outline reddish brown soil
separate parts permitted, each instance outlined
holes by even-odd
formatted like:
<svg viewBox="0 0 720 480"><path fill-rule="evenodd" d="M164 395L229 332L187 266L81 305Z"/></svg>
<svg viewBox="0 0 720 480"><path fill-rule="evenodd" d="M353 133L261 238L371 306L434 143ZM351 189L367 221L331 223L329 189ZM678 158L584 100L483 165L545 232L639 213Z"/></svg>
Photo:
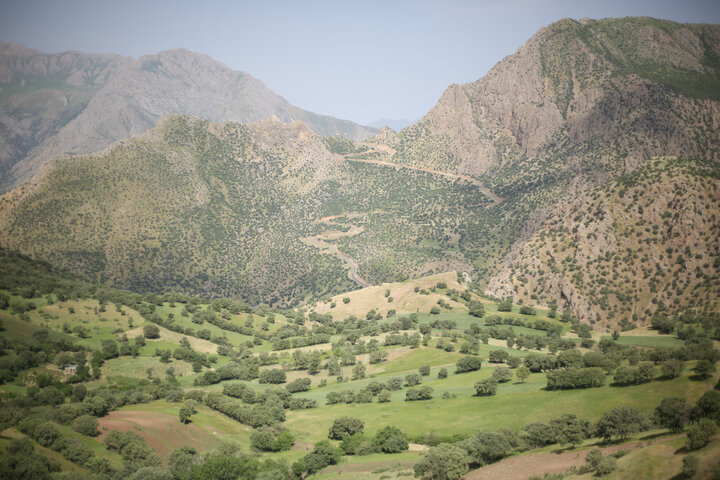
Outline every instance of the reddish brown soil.
<svg viewBox="0 0 720 480"><path fill-rule="evenodd" d="M541 476L545 473L565 473L573 466L579 467L585 464L585 456L592 448L558 453L545 453L524 455L508 458L471 472L464 476L464 480L525 480L534 475ZM629 444L615 445L601 448L604 455L620 450L635 450L639 448L637 443L627 443Z"/></svg>
<svg viewBox="0 0 720 480"><path fill-rule="evenodd" d="M166 462L169 455L174 449L186 446L194 447L199 451L205 451L215 447L221 442L213 434L192 424L182 424L177 416L154 412L130 411L116 411L98 420L101 433L97 440L103 442L110 430L131 431L143 437L148 445Z"/></svg>

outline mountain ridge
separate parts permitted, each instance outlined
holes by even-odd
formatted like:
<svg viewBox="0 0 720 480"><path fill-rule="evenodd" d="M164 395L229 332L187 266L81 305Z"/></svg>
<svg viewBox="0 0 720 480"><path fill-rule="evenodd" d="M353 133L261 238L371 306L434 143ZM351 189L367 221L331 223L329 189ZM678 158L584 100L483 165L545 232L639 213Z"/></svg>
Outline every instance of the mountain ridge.
<svg viewBox="0 0 720 480"><path fill-rule="evenodd" d="M0 130L9 133L4 145L0 145L0 166L5 171L1 188L16 186L29 177L45 162L55 156L69 154L88 154L106 147L114 141L144 132L167 114L191 114L216 121L229 120L243 123L262 119L274 115L286 122L300 118L323 135L343 134L353 139L363 139L375 131L350 122L316 114L296 107L271 91L259 80L244 72L235 71L208 56L185 49L171 49L133 59L112 55L83 54L78 52L47 54L19 47L2 47L0 58ZM48 101L47 96L56 100L58 107L39 110L33 105ZM98 72L97 62L106 62L106 69ZM27 77L36 78L37 88L33 88Z"/></svg>

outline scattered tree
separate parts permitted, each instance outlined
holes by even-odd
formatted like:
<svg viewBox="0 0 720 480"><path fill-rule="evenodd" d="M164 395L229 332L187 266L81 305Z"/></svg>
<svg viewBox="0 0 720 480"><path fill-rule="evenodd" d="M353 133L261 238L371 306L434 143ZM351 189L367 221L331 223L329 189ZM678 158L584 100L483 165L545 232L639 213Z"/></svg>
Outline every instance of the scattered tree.
<svg viewBox="0 0 720 480"><path fill-rule="evenodd" d="M358 419L349 417L341 417L336 419L335 419L329 430L328 438L336 440L341 440L348 436L363 432L364 426L364 422Z"/></svg>

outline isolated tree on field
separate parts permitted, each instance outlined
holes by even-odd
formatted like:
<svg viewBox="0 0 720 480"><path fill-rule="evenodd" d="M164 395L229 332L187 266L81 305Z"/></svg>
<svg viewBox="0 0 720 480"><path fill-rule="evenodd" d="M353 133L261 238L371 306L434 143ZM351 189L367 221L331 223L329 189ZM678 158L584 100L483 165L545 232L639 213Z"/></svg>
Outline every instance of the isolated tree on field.
<svg viewBox="0 0 720 480"><path fill-rule="evenodd" d="M701 448L708 444L717 431L717 426L715 422L708 418L701 418L698 422L693 424L688 428L687 435L687 448L690 450L696 450Z"/></svg>
<svg viewBox="0 0 720 480"><path fill-rule="evenodd" d="M496 394L497 390L497 381L492 378L489 378L478 381L474 386L477 396L492 396Z"/></svg>
<svg viewBox="0 0 720 480"><path fill-rule="evenodd" d="M703 360L699 360L694 370L701 378L707 378L714 374L716 370L715 364L710 361L706 359L701 359Z"/></svg>
<svg viewBox="0 0 720 480"><path fill-rule="evenodd" d="M412 373L414 374L410 374L406 375L405 380L405 385L409 387L410 387L418 385L422 383L422 377L420 374Z"/></svg>
<svg viewBox="0 0 720 480"><path fill-rule="evenodd" d="M579 418L573 414L565 414L560 417L551 420L551 424L554 428L557 441L562 444L569 444L573 448L588 436L590 432L590 422L584 419Z"/></svg>
<svg viewBox="0 0 720 480"><path fill-rule="evenodd" d="M512 371L507 367L497 367L492 374L492 378L499 383L504 383L508 382L512 379L513 375Z"/></svg>
<svg viewBox="0 0 720 480"><path fill-rule="evenodd" d="M150 339L156 339L160 337L159 331L159 327L153 324L147 323L143 328L143 334L145 338Z"/></svg>
<svg viewBox="0 0 720 480"><path fill-rule="evenodd" d="M618 407L605 412L596 425L597 434L606 441L611 441L614 437L621 441L625 440L632 434L643 430L649 426L649 421L646 416L635 408L627 407Z"/></svg>
<svg viewBox="0 0 720 480"><path fill-rule="evenodd" d="M183 424L187 424L193 414L197 413L196 407L197 403L193 400L189 400L180 408L179 415L180 420Z"/></svg>
<svg viewBox="0 0 720 480"><path fill-rule="evenodd" d="M329 430L328 438L336 440L341 440L348 436L358 433L362 433L365 424L359 419L348 417L341 417L336 419L335 419Z"/></svg>
<svg viewBox="0 0 720 480"><path fill-rule="evenodd" d="M530 373L530 372L529 368L528 368L524 366L518 368L516 372L516 376L520 381L524 383L527 378L529 377Z"/></svg>
<svg viewBox="0 0 720 480"><path fill-rule="evenodd" d="M700 411L701 416L712 419L716 424L720 422L720 391L716 390L709 390L703 394L697 402L697 405Z"/></svg>
<svg viewBox="0 0 720 480"><path fill-rule="evenodd" d="M664 398L655 410L655 418L657 423L662 426L669 429L675 433L682 432L689 420L692 406L683 399L674 397L672 398Z"/></svg>
<svg viewBox="0 0 720 480"><path fill-rule="evenodd" d="M433 447L427 452L422 460L415 465L414 469L416 477L424 479L441 480L459 480L463 475L469 471L470 457L464 449L452 444L442 444Z"/></svg>

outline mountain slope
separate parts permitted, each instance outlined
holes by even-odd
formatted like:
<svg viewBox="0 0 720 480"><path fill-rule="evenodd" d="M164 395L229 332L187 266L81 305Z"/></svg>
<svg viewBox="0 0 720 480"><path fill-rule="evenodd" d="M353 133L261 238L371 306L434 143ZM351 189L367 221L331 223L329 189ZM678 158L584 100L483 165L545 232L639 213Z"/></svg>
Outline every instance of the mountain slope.
<svg viewBox="0 0 720 480"><path fill-rule="evenodd" d="M720 156L720 27L711 25L690 25L645 18L595 20L562 20L542 29L512 55L502 60L484 77L473 83L449 87L437 104L420 122L402 131L398 136L401 144L393 161L433 166L443 170L479 175L487 173L506 184L514 178L513 169L540 168L537 164L559 154L575 157L592 153L599 162L595 169L617 173L630 171L649 158L659 155L682 155L718 160ZM553 170L564 166L552 165Z"/></svg>
<svg viewBox="0 0 720 480"><path fill-rule="evenodd" d="M475 83L451 86L424 119L398 133L386 128L360 144L338 137L320 138L302 123L283 124L275 118L248 125L208 122L187 117L171 117L158 128L92 157L62 158L44 168L23 187L5 195L0 204L0 245L89 275L119 287L159 291L174 289L206 295L238 296L253 303L287 304L342 292L354 286L348 278L348 264L371 285L450 270L469 271L475 290L496 297L510 296L524 304L556 304L607 330L632 322L647 323L655 313L675 314L690 307L704 314L720 310L716 303L695 301L693 295L717 296L720 273L715 226L720 210L717 199L720 146L720 105L715 88L719 77L720 27L633 18L617 20L563 20L546 27ZM182 70L180 61L164 60L144 73L163 82L201 83ZM100 99L125 89L132 98L144 98L116 75L98 94ZM210 91L220 107L232 96L220 80ZM131 118L138 112L119 109L107 115ZM166 52L165 56L188 58L181 52ZM157 98L148 98L136 104L153 105ZM470 175L473 181L448 174Z"/></svg>
<svg viewBox="0 0 720 480"><path fill-rule="evenodd" d="M433 109L416 124L394 135L386 131L367 142L368 146L381 143L393 148L380 155L386 161L472 175L481 180L496 194L505 197L498 224L485 229L484 234L464 236L466 250L480 253L474 264L482 288L495 297L511 295L518 301L533 303L552 300L569 307L586 322L599 316L605 321L611 309L595 303L597 288L565 296L556 284L542 295L518 286L510 266L535 264L537 252L526 244L564 209L591 189L642 168L652 158L668 156L719 162L720 154L720 27L712 25L689 25L647 18L598 20L561 20L541 30L514 53L501 61L482 78L470 84L450 86ZM658 185L659 203L671 203L671 190ZM554 283L571 282L567 270ZM699 255L712 245L700 241ZM717 214L717 206L712 202L707 215ZM718 273L714 263L703 275ZM658 218L647 220L654 225Z"/></svg>
<svg viewBox="0 0 720 480"><path fill-rule="evenodd" d="M100 282L141 291L179 290L213 296L237 296L253 303L285 304L353 288L344 263L323 245L306 239L338 228L320 221L329 216L345 217L363 234L349 241L337 241L341 249L362 263L363 275L374 283L450 269L467 269L471 266L457 251L458 238L446 239L448 230L472 215L477 206L492 203L482 191L469 184L422 172L402 172L349 162L331 153L325 140L299 121L287 124L272 118L252 124L213 123L186 116L168 117L149 131L92 156L59 158L46 164L29 182L0 198L0 245L87 275Z"/></svg>
<svg viewBox="0 0 720 480"><path fill-rule="evenodd" d="M720 242L720 225L717 220L720 209L720 163L672 158L659 158L648 162L632 173L583 192L550 214L543 226L524 242L516 244L488 284L488 290L499 297L512 296L527 303L549 304L554 301L570 308L573 314L606 329L618 324L627 328L634 324L647 324L653 315L690 307L706 315L720 310Z"/></svg>
<svg viewBox="0 0 720 480"><path fill-rule="evenodd" d="M372 134L372 130L347 121L320 115L297 108L268 89L263 83L244 72L236 72L207 56L181 49L165 51L134 60L115 56L97 56L78 53L46 54L10 44L0 44L0 91L1 109L0 128L8 133L0 151L0 166L4 172L2 186L17 185L35 172L44 162L58 155L91 153L103 149L115 141L142 133L153 126L166 114L189 114L215 121L254 122L273 115L285 122L301 120L322 135L342 134L350 138L361 139Z"/></svg>
<svg viewBox="0 0 720 480"><path fill-rule="evenodd" d="M3 186L10 179L12 169L17 162L30 155L40 142L56 135L85 109L97 92L106 85L110 78L130 63L129 59L113 55L90 55L73 52L57 54L46 54L17 45L0 42L0 133L0 178Z"/></svg>

